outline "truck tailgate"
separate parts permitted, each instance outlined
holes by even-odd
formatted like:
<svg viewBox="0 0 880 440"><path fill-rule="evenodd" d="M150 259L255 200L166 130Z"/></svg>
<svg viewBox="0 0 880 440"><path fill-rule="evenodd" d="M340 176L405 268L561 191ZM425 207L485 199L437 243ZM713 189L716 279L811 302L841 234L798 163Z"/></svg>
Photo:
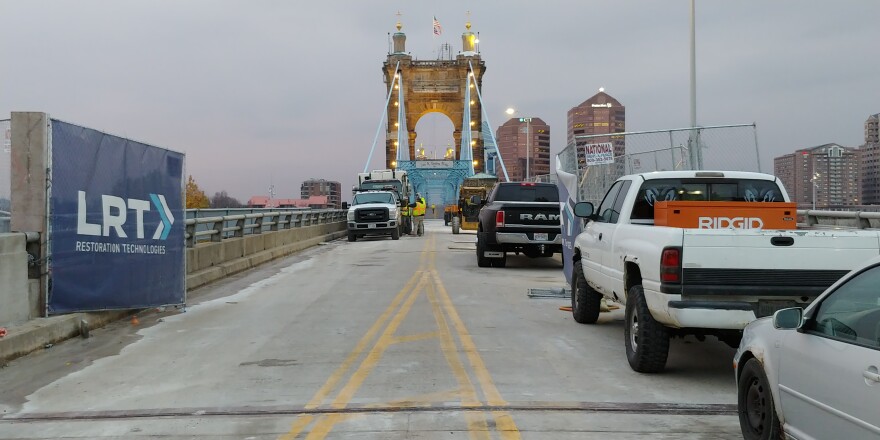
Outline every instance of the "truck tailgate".
<svg viewBox="0 0 880 440"><path fill-rule="evenodd" d="M560 207L559 203L553 202L503 202L503 207L501 208L505 213L504 219L506 227L513 226L520 226L553 227L560 228Z"/></svg>
<svg viewBox="0 0 880 440"><path fill-rule="evenodd" d="M793 295L816 296L849 271L871 258L880 254L880 233L873 231L768 231L728 229L723 230L685 229L683 237L682 266L682 295L729 295L776 296Z"/></svg>

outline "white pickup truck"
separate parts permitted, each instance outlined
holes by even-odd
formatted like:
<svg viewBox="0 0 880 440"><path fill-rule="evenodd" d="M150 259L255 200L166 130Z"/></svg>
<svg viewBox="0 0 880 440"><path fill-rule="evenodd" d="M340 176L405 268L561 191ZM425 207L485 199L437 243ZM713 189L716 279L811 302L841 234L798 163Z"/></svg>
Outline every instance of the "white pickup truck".
<svg viewBox="0 0 880 440"><path fill-rule="evenodd" d="M780 181L771 175L740 172L672 171L623 176L609 189L597 210L588 202L576 203L574 213L588 221L574 243L572 287L572 312L576 322L590 324L597 322L602 297L625 305L625 345L628 361L633 370L645 373L661 372L665 367L671 337L693 335L701 340L707 335L715 336L735 348L739 343L742 329L750 322L785 307L804 306L853 268L880 254L880 233L873 231L843 230L760 230L750 219L700 222L702 228L723 225L726 229L681 228L654 225L654 205L661 201L789 202L789 198Z"/></svg>

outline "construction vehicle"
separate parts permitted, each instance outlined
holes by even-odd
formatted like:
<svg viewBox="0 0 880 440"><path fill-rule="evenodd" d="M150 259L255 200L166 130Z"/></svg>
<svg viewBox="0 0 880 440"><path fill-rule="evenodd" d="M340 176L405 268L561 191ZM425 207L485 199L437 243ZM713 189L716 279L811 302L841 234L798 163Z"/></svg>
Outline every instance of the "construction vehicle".
<svg viewBox="0 0 880 440"><path fill-rule="evenodd" d="M406 171L386 169L384 170L373 170L368 173L358 173L358 185L352 188L353 193L368 191L391 191L396 193L399 205L403 211L409 210L408 206L412 192ZM399 228L401 234L408 234L411 230L411 220L409 216L403 216Z"/></svg>
<svg viewBox="0 0 880 440"><path fill-rule="evenodd" d="M498 180L497 176L481 173L464 179L459 192L458 202L458 206L451 211L452 234L458 234L461 229L466 230L477 230L479 225L479 213L481 208L480 204L474 204L472 196L477 196L481 200L486 200L488 192L497 184Z"/></svg>

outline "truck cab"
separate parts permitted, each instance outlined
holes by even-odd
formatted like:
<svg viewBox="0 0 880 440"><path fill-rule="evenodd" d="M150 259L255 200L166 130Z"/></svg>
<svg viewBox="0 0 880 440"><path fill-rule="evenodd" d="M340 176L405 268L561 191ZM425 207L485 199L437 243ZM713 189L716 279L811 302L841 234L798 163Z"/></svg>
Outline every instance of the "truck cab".
<svg viewBox="0 0 880 440"><path fill-rule="evenodd" d="M400 236L401 215L399 199L395 191L362 191L353 196L352 203L347 212L347 227L348 239L351 243L364 236L389 236L394 240L398 240Z"/></svg>

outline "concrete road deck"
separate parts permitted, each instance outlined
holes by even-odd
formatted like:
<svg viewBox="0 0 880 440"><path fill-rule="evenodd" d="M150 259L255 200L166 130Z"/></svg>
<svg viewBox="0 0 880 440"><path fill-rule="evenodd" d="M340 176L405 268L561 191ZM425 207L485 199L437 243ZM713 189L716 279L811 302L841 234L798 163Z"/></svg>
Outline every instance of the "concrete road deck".
<svg viewBox="0 0 880 440"><path fill-rule="evenodd" d="M0 438L126 438L297 439L344 438L410 439L576 439L740 439L731 366L733 350L718 341L675 340L672 345L667 372L653 376L631 372L624 356L622 310L603 314L599 325L578 325L559 307L570 303L564 299L529 299L527 288L557 288L565 285L559 257L533 260L511 255L507 268L477 268L472 233L453 235L440 221L428 220L427 236L333 242L201 289L185 312L170 311L142 315L136 327L124 321L93 332L91 339L75 339L15 361L0 370Z"/></svg>

